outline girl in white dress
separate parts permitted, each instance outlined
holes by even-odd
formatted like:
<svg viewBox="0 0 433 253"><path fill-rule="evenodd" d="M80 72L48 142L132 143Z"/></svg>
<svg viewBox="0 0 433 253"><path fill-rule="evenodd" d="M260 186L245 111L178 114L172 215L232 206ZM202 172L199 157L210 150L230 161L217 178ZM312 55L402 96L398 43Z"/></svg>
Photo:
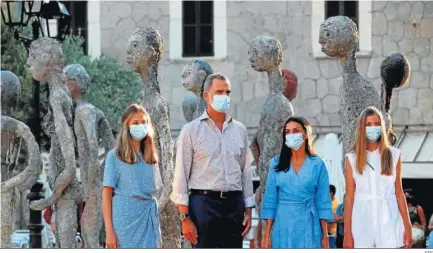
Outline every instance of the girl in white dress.
<svg viewBox="0 0 433 253"><path fill-rule="evenodd" d="M351 152L346 155L345 166L346 188L346 197L344 209L344 248L392 248L411 247L413 240L411 225L404 193L402 188L401 165L400 150L390 145L388 139L382 114L376 107L369 107L362 111L358 119L355 141Z"/></svg>

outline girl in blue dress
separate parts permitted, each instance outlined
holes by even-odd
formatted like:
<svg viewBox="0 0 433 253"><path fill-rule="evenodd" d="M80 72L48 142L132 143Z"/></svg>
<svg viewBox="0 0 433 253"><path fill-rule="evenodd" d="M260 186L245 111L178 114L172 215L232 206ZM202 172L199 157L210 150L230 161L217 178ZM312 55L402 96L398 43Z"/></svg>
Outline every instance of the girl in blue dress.
<svg viewBox="0 0 433 253"><path fill-rule="evenodd" d="M161 238L157 204L155 197L162 187L161 176L157 164L157 151L154 144L152 127L149 115L142 106L134 104L126 109L121 120L122 126L117 139L116 147L108 153L105 162L102 197L102 205L106 234L106 248L154 248L161 247Z"/></svg>
<svg viewBox="0 0 433 253"><path fill-rule="evenodd" d="M327 222L333 221L332 207L329 186L328 172L324 160L320 157L314 154L312 144L312 129L307 120L300 116L289 118L285 125L283 136L284 143L280 154L273 158L270 163L261 214L261 219L266 220L265 232L262 241L262 248L329 248Z"/></svg>

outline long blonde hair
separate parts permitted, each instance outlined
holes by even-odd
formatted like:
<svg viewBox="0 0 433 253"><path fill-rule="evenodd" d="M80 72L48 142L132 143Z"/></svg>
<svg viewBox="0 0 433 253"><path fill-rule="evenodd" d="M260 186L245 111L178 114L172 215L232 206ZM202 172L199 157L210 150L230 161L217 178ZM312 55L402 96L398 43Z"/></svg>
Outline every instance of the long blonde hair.
<svg viewBox="0 0 433 253"><path fill-rule="evenodd" d="M381 124L381 134L379 142L379 148L381 160L381 175L393 175L393 160L387 133L384 120L382 114L376 107L370 106L363 110L359 116L357 122L357 127L355 136L355 140L351 151L355 154L356 160L356 170L358 174L362 175L364 169L367 162L367 150L366 127L367 117L371 116L376 115L380 118Z"/></svg>
<svg viewBox="0 0 433 253"><path fill-rule="evenodd" d="M136 104L132 104L126 108L121 119L121 127L116 143L116 154L119 159L125 162L130 164L138 162L139 160L135 152L132 144L133 140L129 132L128 122L132 115L138 113L144 113L146 119L146 123L149 125L148 132L145 138L141 141L140 146L140 151L142 152L144 161L149 164L154 164L158 162L158 156L156 148L154 142L154 132L151 120L149 115L147 111L141 106Z"/></svg>

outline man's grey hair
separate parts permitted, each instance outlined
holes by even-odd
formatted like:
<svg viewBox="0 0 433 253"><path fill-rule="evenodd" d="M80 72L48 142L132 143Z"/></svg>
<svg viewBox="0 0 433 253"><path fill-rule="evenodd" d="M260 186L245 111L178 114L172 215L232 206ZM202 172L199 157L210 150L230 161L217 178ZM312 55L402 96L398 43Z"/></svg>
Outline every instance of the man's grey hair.
<svg viewBox="0 0 433 253"><path fill-rule="evenodd" d="M208 75L206 79L205 80L204 85L203 87L204 91L208 91L212 85L214 80L216 79L221 80L229 81L228 77L220 73L214 73L209 75Z"/></svg>
<svg viewBox="0 0 433 253"><path fill-rule="evenodd" d="M82 94L85 94L90 84L90 78L87 72L84 67L80 64L70 64L65 67L63 71L67 78L76 82L76 83L80 88Z"/></svg>

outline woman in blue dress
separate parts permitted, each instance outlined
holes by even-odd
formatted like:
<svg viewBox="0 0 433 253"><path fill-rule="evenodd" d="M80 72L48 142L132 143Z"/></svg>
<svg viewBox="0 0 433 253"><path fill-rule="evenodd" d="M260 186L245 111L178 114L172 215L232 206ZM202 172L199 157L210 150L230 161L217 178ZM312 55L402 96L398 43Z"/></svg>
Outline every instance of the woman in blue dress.
<svg viewBox="0 0 433 253"><path fill-rule="evenodd" d="M311 126L305 118L299 116L288 118L283 135L284 143L280 154L273 158L270 163L261 214L261 219L266 220L265 232L262 241L262 248L329 248L327 228L327 222L333 221L332 207L329 186L328 172L324 160L320 157L314 154L312 144L312 131Z"/></svg>
<svg viewBox="0 0 433 253"><path fill-rule="evenodd" d="M157 204L155 197L162 187L161 176L157 164L157 152L154 144L152 127L149 115L142 106L134 104L126 109L121 120L122 126L117 141L115 149L110 151L106 157L102 193L102 205L106 236L106 248L154 248L161 247L161 238Z"/></svg>

